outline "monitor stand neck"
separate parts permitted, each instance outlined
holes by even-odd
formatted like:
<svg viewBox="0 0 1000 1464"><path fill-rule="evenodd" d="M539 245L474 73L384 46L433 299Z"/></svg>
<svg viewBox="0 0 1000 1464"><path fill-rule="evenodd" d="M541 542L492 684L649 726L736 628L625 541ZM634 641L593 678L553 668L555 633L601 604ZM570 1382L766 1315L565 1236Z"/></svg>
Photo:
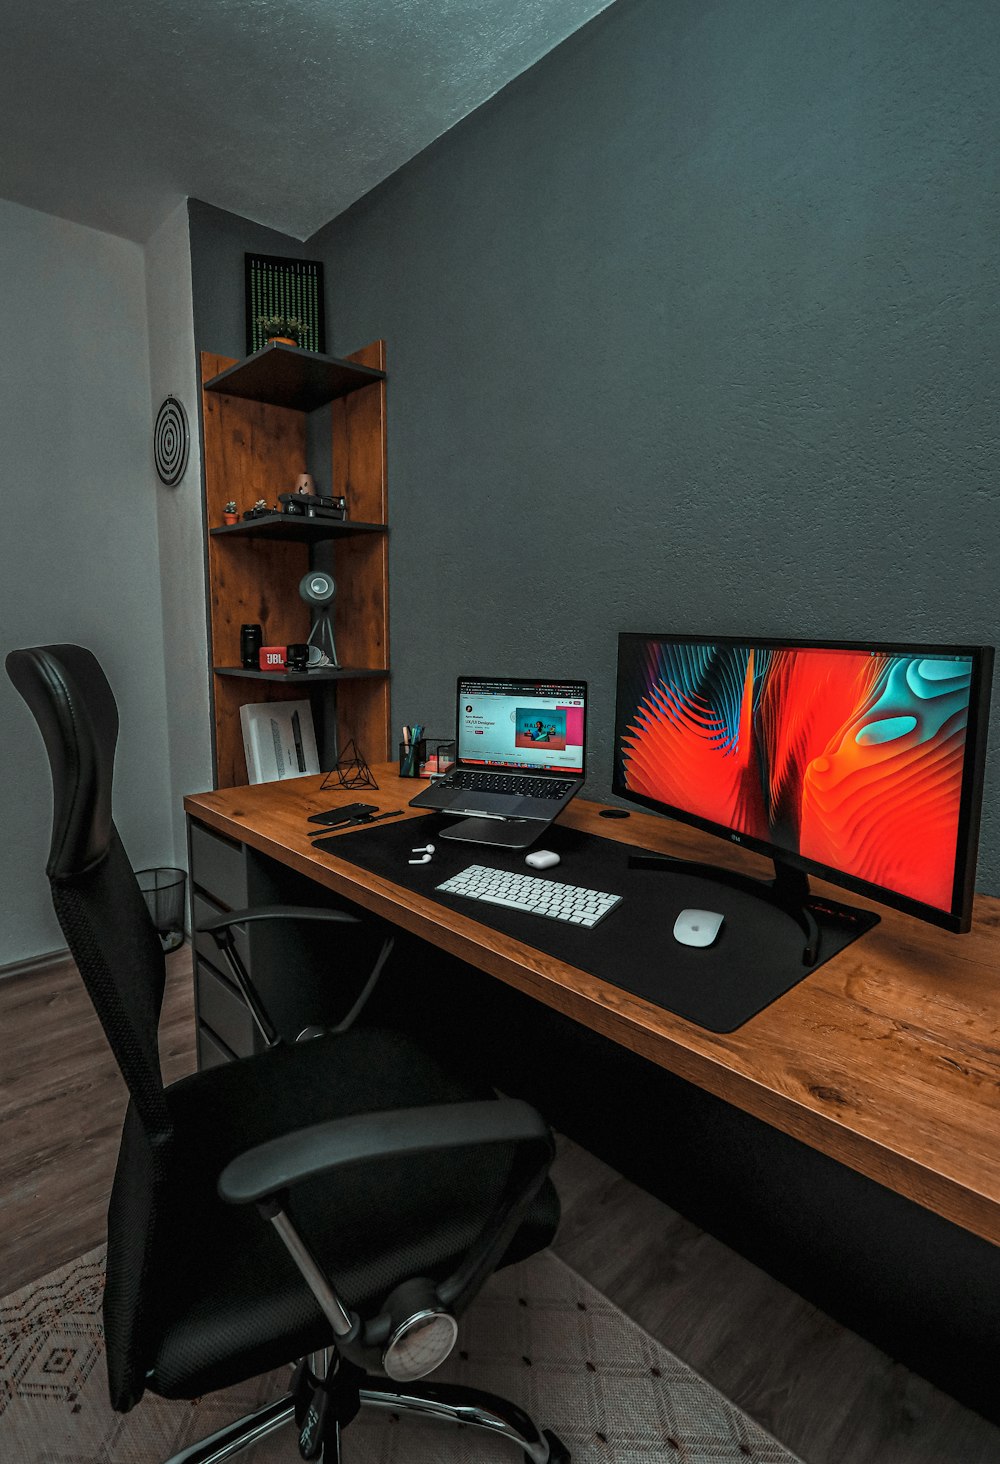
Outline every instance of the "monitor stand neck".
<svg viewBox="0 0 1000 1464"><path fill-rule="evenodd" d="M662 855L630 855L628 865L630 869L656 870L691 875L741 890L783 910L800 926L805 938L802 959L803 965L813 966L818 958L819 932L817 922L808 906L809 884L807 874L776 857L773 861L775 872L773 881L767 881L719 866Z"/></svg>

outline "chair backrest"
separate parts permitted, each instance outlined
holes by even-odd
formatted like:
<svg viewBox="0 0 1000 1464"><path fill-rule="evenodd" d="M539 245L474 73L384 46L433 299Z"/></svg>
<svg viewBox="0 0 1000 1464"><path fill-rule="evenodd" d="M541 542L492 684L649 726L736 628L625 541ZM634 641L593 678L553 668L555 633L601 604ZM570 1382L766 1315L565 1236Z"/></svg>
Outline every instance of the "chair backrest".
<svg viewBox="0 0 1000 1464"><path fill-rule="evenodd" d="M55 912L147 1132L162 1143L169 1130L157 1049L157 1030L164 989L165 963L159 938L112 820L112 785L119 720L114 695L99 662L90 651L70 644L11 651L6 660L7 672L36 719L48 752L53 784L53 827L47 869Z"/></svg>
<svg viewBox="0 0 1000 1464"><path fill-rule="evenodd" d="M110 1388L115 1407L129 1408L143 1392L143 1282L173 1136L159 1066L157 1032L165 981L165 961L160 941L112 818L112 783L119 722L114 695L99 662L90 651L72 644L15 650L6 657L7 674L35 717L48 752L53 784L53 824L47 871L55 912L131 1095L109 1215L107 1277L104 1306Z"/></svg>

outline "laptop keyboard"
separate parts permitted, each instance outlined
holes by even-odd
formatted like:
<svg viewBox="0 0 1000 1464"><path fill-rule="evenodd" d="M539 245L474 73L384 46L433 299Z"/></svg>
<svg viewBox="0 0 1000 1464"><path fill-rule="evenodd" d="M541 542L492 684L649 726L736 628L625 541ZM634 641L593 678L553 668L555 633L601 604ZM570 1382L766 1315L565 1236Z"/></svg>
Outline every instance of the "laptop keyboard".
<svg viewBox="0 0 1000 1464"><path fill-rule="evenodd" d="M446 779L437 781L437 786L452 787L467 791L522 795L550 799L562 799L572 786L563 780L463 770L450 774Z"/></svg>
<svg viewBox="0 0 1000 1464"><path fill-rule="evenodd" d="M437 886L438 891L523 911L591 929L622 901L622 896L563 883L550 879L476 865L471 865L457 875Z"/></svg>

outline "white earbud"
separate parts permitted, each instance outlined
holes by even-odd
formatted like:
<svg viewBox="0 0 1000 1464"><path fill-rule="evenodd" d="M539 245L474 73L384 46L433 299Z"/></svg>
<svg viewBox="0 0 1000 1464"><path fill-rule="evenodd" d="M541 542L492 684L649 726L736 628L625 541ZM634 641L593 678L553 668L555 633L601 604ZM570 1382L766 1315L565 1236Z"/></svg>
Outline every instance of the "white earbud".
<svg viewBox="0 0 1000 1464"><path fill-rule="evenodd" d="M426 852L417 858L411 859L407 862L411 865L417 865L424 864L431 861L432 857L432 853Z"/></svg>
<svg viewBox="0 0 1000 1464"><path fill-rule="evenodd" d="M427 845L413 848L411 852L415 854L423 854L432 855L435 851L435 845L432 843L428 843Z"/></svg>

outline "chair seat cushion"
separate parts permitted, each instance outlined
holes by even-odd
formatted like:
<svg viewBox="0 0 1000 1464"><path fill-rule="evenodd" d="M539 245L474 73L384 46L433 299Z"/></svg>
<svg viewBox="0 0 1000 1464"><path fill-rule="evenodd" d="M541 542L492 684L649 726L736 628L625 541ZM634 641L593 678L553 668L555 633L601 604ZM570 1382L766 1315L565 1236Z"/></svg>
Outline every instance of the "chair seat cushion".
<svg viewBox="0 0 1000 1464"><path fill-rule="evenodd" d="M274 1229L253 1206L231 1206L217 1197L217 1178L230 1159L257 1144L313 1123L358 1113L494 1097L462 1085L400 1033L360 1027L197 1073L165 1090L174 1128L164 1189L168 1197L157 1219L147 1302L147 1387L166 1397L192 1397L263 1372L330 1343L329 1326ZM288 1210L344 1302L363 1316L373 1316L396 1284L416 1274L439 1280L449 1274L475 1239L505 1186L512 1146L492 1145L361 1165L296 1187ZM503 1260L505 1265L547 1246L558 1223L558 1200L546 1181ZM115 1235L109 1234L109 1271L115 1263Z"/></svg>

